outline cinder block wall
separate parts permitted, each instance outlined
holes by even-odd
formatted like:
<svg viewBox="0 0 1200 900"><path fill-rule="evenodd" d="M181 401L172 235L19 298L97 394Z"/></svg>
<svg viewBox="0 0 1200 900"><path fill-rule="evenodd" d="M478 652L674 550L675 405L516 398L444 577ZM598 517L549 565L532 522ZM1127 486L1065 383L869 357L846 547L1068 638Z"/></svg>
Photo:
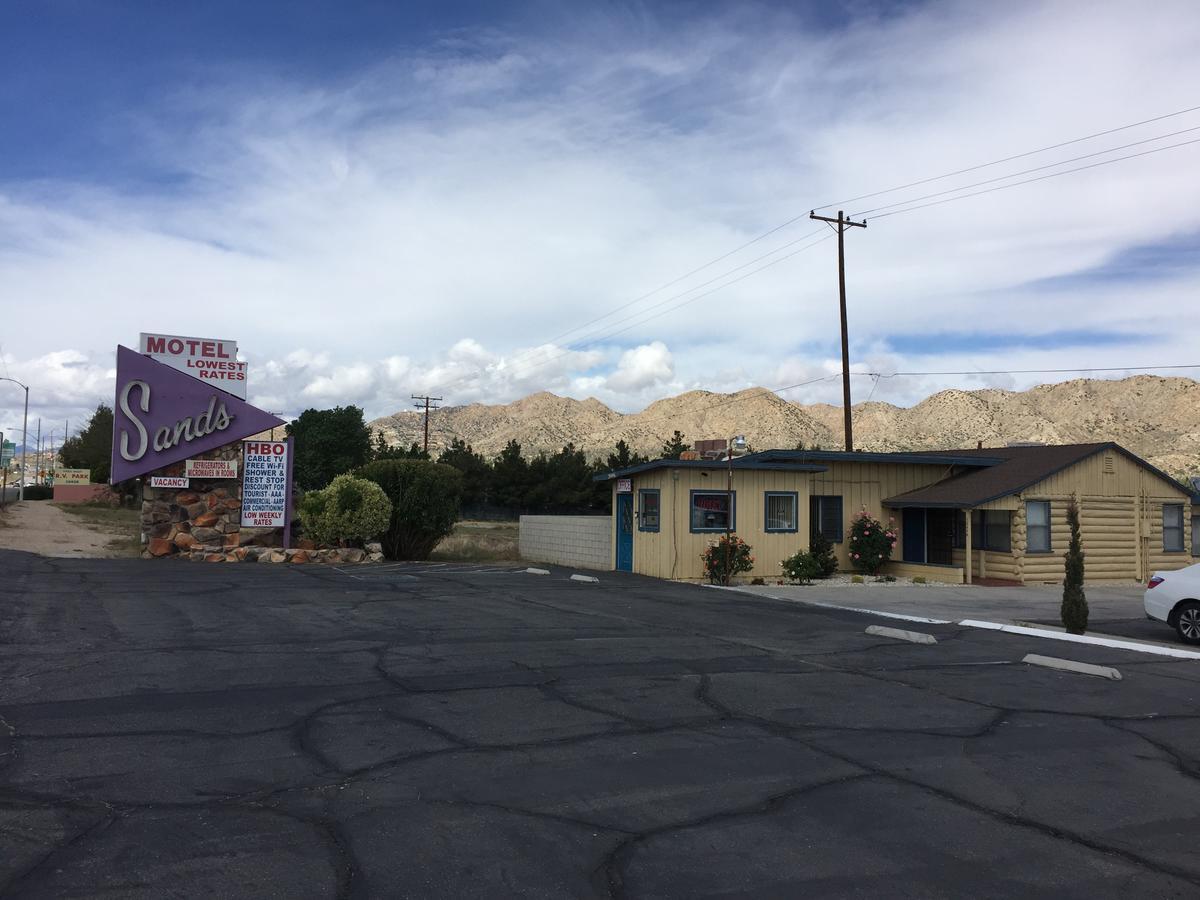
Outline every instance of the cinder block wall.
<svg viewBox="0 0 1200 900"><path fill-rule="evenodd" d="M612 570L612 551L611 542L612 520L610 516L521 516L519 523L519 549L522 560L600 570Z"/></svg>

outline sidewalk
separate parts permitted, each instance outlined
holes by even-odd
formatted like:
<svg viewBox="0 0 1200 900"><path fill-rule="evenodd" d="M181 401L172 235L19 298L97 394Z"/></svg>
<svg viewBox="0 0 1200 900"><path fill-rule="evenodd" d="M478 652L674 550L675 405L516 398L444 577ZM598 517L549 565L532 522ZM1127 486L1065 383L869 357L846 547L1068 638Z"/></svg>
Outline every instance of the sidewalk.
<svg viewBox="0 0 1200 900"><path fill-rule="evenodd" d="M863 609L955 621L966 618L1005 622L1029 622L1056 623L1060 622L1061 584L1013 587L937 586L891 584L826 587L816 582L809 586L791 585L739 586L737 590L783 600L816 603L850 609ZM1093 623L1145 619L1142 598L1145 589L1140 583L1087 586L1086 593ZM1161 639L1170 639L1173 634L1162 625Z"/></svg>

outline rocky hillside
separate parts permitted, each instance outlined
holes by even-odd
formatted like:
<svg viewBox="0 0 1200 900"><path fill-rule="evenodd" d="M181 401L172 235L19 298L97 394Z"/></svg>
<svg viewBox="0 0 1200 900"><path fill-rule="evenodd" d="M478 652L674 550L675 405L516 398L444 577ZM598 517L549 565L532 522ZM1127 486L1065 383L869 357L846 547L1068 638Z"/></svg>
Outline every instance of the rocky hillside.
<svg viewBox="0 0 1200 900"><path fill-rule="evenodd" d="M871 450L930 449L1003 445L1014 440L1068 443L1114 440L1172 474L1200 473L1200 383L1189 379L1141 375L1117 381L1082 379L1015 392L992 389L972 391L946 390L908 408L874 402L854 406L856 449ZM621 415L593 398L579 401L542 392L506 405L446 407L431 414L430 443L437 451L459 436L490 458L514 437L528 456L542 450L552 452L570 442L594 455L606 454L622 438L635 450L656 456L664 440L678 429L690 440L745 434L753 449L788 448L799 444L841 449L841 408L825 404L801 405L789 402L764 389L749 389L731 395L696 391L657 401L641 412ZM422 412L404 411L369 423L391 443L407 445L422 438Z"/></svg>

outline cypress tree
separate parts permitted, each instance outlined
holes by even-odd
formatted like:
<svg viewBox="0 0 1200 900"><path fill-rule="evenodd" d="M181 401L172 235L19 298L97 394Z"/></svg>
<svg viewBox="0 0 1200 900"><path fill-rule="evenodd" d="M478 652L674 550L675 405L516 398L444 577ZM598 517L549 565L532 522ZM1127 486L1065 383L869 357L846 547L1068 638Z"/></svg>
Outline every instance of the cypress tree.
<svg viewBox="0 0 1200 900"><path fill-rule="evenodd" d="M1067 505L1067 518L1071 535L1068 551L1064 554L1065 566L1061 618L1064 626L1070 634L1083 634L1086 630L1089 612L1083 586L1084 580L1084 554L1081 543L1078 506L1073 495Z"/></svg>

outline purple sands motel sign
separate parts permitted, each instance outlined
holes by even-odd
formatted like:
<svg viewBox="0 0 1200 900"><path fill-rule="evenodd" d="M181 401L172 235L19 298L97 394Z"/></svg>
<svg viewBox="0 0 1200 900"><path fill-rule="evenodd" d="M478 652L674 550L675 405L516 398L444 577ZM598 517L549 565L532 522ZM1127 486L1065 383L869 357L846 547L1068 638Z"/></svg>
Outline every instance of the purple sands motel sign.
<svg viewBox="0 0 1200 900"><path fill-rule="evenodd" d="M252 406L226 392L120 345L117 352L117 369L111 478L114 484L286 423L276 417Z"/></svg>

